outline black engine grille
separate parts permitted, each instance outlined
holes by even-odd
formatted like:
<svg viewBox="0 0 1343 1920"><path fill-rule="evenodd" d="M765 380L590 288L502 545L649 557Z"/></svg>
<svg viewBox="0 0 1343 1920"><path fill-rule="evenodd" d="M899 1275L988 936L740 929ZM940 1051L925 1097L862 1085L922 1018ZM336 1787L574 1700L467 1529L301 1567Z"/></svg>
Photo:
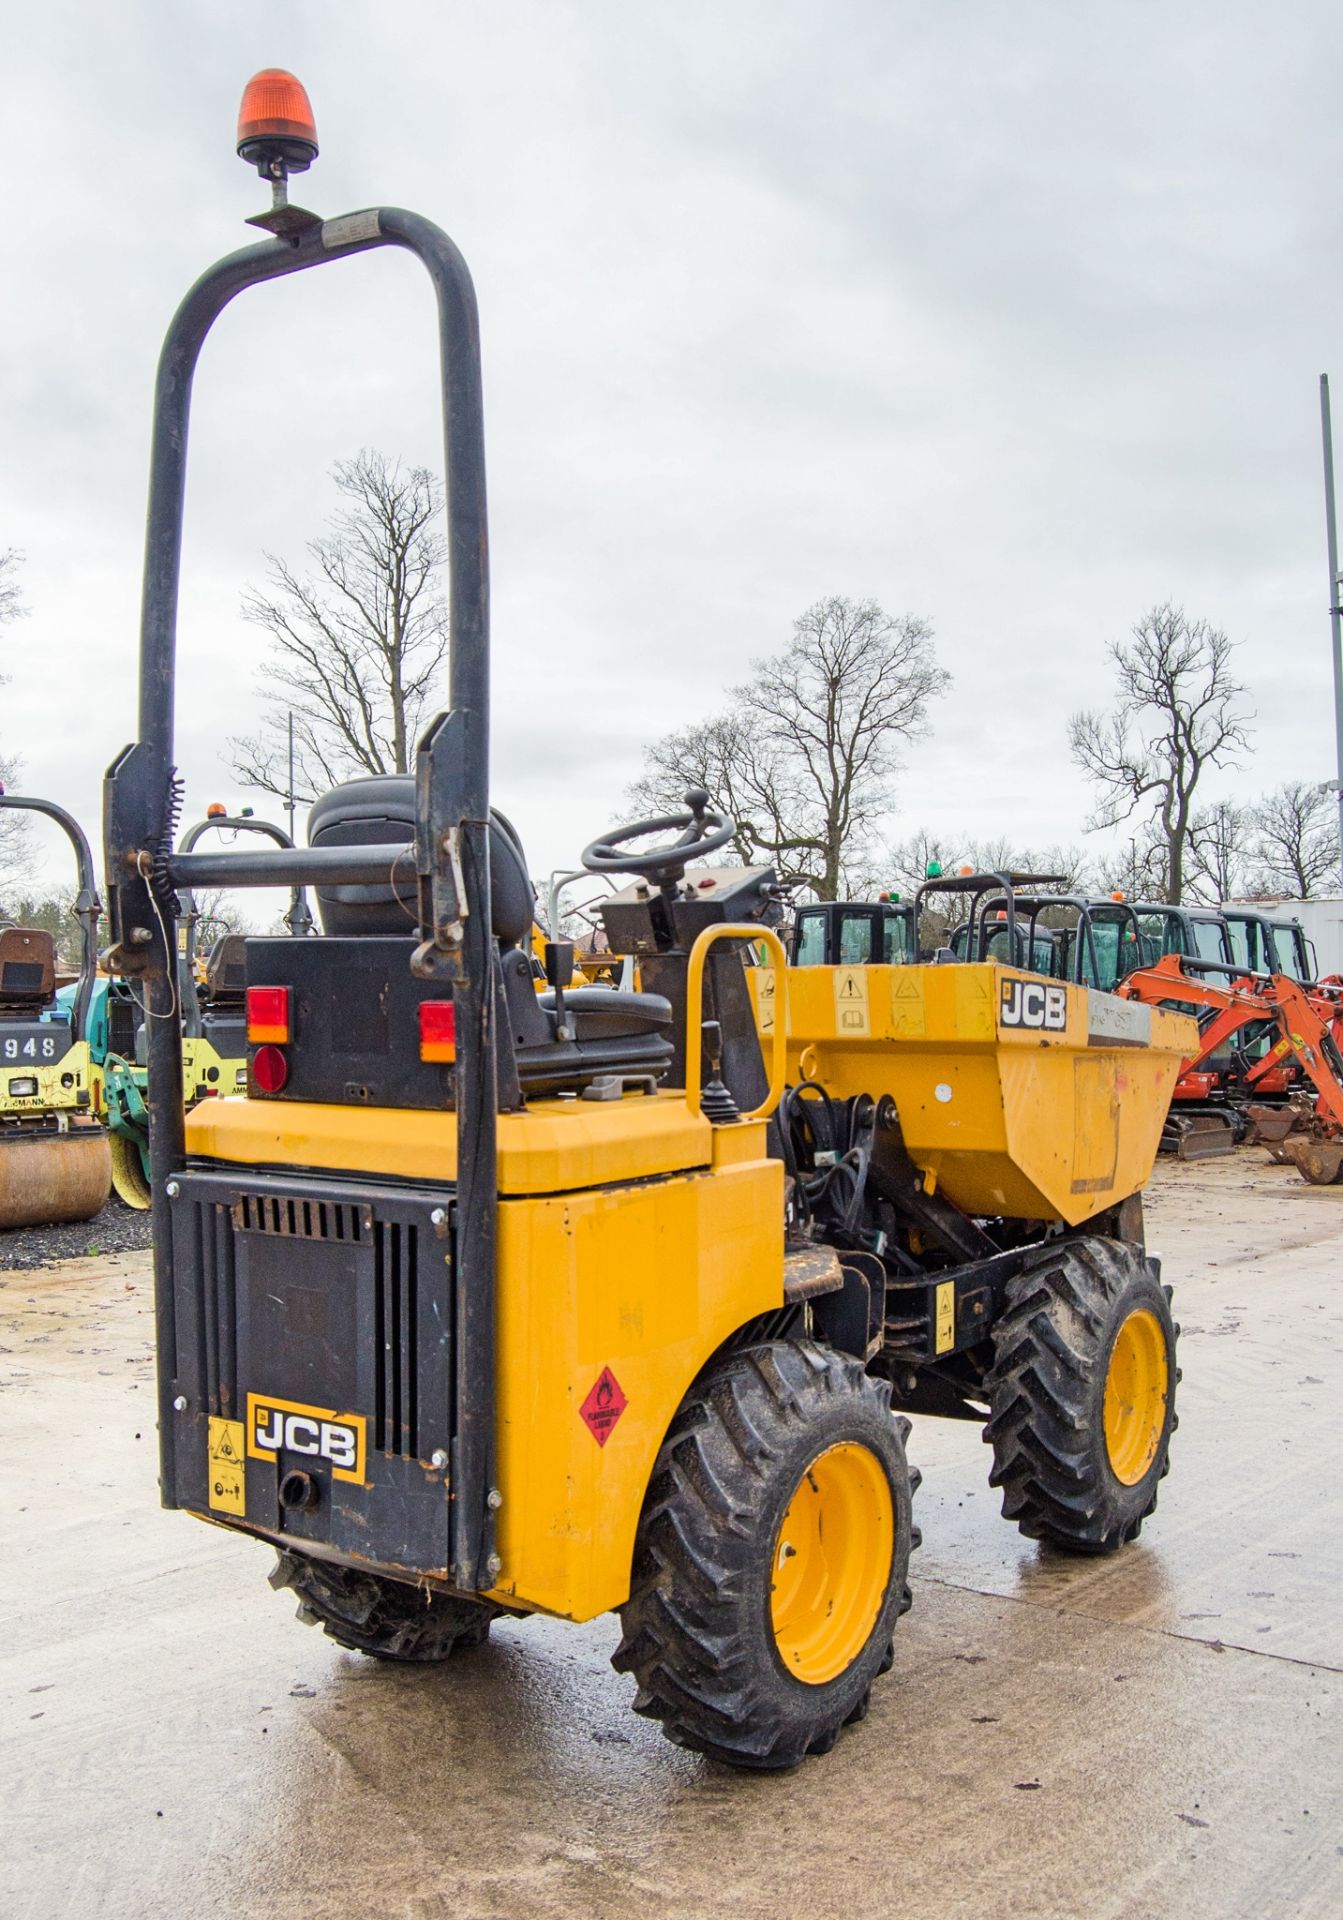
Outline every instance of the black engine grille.
<svg viewBox="0 0 1343 1920"><path fill-rule="evenodd" d="M419 1289L418 1232L416 1225L378 1222L375 1226L375 1345L380 1361L376 1379L373 1444L385 1453L416 1457L418 1450L419 1339L418 1334Z"/></svg>
<svg viewBox="0 0 1343 1920"><path fill-rule="evenodd" d="M450 1191L426 1196L388 1187L372 1203L314 1179L261 1177L242 1184L220 1174L189 1172L181 1177L173 1215L179 1382L212 1414L242 1419L248 1391L365 1414L371 1450L410 1461L442 1444L451 1426L450 1329L452 1313L451 1243L442 1226Z"/></svg>
<svg viewBox="0 0 1343 1920"><path fill-rule="evenodd" d="M241 1230L323 1240L347 1241L355 1245L368 1238L374 1227L373 1212L371 1206L322 1199L300 1198L290 1195L245 1193L233 1204L232 1213L234 1226Z"/></svg>

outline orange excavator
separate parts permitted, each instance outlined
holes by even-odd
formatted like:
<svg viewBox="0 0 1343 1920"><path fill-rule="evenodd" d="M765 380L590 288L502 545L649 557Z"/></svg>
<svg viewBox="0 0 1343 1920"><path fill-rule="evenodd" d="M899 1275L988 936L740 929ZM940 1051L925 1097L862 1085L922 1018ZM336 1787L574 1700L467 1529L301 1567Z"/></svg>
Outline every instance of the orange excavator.
<svg viewBox="0 0 1343 1920"><path fill-rule="evenodd" d="M1119 996L1192 1013L1199 1021L1200 1049L1183 1062L1172 1097L1164 1144L1187 1160L1225 1152L1252 1133L1281 1160L1291 1161L1312 1184L1334 1184L1343 1172L1343 980L1336 977L1307 987L1287 974L1257 975L1210 967L1173 953L1130 975L1117 989ZM1225 985L1204 977L1211 970L1231 973Z"/></svg>

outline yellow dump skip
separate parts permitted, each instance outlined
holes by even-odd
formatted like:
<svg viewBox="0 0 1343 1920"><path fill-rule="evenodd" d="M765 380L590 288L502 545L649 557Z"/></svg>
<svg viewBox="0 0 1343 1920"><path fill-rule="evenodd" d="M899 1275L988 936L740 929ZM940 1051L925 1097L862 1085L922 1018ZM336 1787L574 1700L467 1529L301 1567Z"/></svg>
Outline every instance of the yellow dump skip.
<svg viewBox="0 0 1343 1920"><path fill-rule="evenodd" d="M791 969L788 976L789 1080L812 1079L838 1098L860 1093L894 1097L908 1150L928 1180L968 1212L1081 1222L1141 1188L1148 1178L1180 1063L1197 1045L1194 1021L1098 992L989 964Z"/></svg>

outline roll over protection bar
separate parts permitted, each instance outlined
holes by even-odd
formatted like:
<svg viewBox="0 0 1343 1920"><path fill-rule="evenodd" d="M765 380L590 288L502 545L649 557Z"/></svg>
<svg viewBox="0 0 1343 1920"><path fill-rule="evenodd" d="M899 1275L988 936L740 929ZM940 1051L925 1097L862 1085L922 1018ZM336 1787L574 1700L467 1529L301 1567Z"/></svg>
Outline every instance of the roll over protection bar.
<svg viewBox="0 0 1343 1920"><path fill-rule="evenodd" d="M493 1526L487 1496L492 1481L495 1410L496 1077L488 832L489 646L488 547L479 330L474 288L464 259L449 237L429 221L404 209L374 207L235 251L207 270L186 294L166 333L156 377L141 623L138 740L119 755L105 778L104 837L114 964L140 982L148 1012L148 1107L159 1355L176 1352L169 1182L185 1161L180 1009L175 976L175 887L357 882L385 878L401 848L272 849L180 854L173 847L177 793L174 757L176 642L190 400L197 360L214 321L235 296L258 284L391 245L413 253L427 270L436 296L440 350L450 582L450 710L431 722L418 746L415 860L423 938L412 963L415 973L450 983L457 1012L456 1108L460 1142L453 1271L457 1418L449 1476L452 1503L449 1578L467 1591L492 1584ZM177 1384L161 1363L159 1405L161 1486L171 1489Z"/></svg>

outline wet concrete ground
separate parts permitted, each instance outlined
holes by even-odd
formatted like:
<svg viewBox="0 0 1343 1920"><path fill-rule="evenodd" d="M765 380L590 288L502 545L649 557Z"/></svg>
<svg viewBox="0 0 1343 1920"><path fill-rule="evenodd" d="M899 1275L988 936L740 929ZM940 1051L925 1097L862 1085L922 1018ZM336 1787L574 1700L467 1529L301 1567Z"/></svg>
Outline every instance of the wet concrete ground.
<svg viewBox="0 0 1343 1920"><path fill-rule="evenodd" d="M474 1920L474 1916L776 1916L1058 1916L1060 1920L1255 1920L1343 1914L1343 1528L1338 1409L1343 1380L1343 1188L1313 1190L1251 1149L1229 1162L1158 1169L1148 1233L1175 1285L1184 1371L1173 1470L1141 1541L1111 1561L1048 1557L1000 1520L977 1429L921 1420L910 1449L924 1469L914 1603L867 1721L790 1777L740 1777L678 1751L627 1710L633 1685L608 1667L616 1624L502 1623L489 1646L436 1671L398 1670L340 1652L266 1586L269 1550L156 1507L148 1264L143 1254L0 1278L0 1448L4 1487L0 1609L0 1911L16 1919L232 1915L233 1920Z"/></svg>

